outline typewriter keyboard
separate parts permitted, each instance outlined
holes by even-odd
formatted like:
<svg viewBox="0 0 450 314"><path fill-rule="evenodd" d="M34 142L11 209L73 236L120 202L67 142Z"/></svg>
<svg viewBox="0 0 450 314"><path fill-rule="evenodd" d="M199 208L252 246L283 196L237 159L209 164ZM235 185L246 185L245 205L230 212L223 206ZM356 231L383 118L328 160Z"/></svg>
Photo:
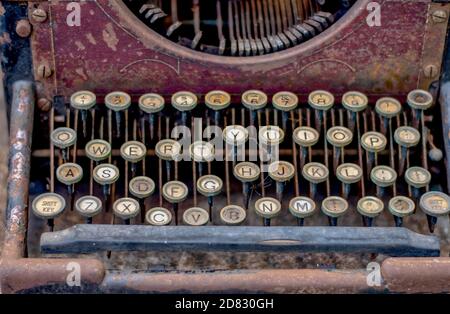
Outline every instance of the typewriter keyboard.
<svg viewBox="0 0 450 314"><path fill-rule="evenodd" d="M32 214L48 223L48 228L41 238L41 248L47 252L60 252L125 249L160 248L174 241L174 245L195 244L213 245L218 235L230 247L257 248L261 243L275 247L301 246L307 234L330 248L344 247L357 238L360 248L364 250L364 237L378 237L388 244L405 238L395 233L408 228L422 234L432 234L440 219L446 219L450 211L442 146L442 129L432 95L424 90L412 90L404 104L392 97L383 97L371 102L363 93L351 91L338 98L324 90L312 91L305 100L286 90L270 96L259 90L249 90L240 95L234 95L218 90L200 96L188 91L180 91L168 97L150 93L135 99L123 92L114 91L101 98L89 91L80 91L73 94L69 103L42 114L48 121L48 129L35 130L41 139L48 132L48 141L34 141L33 162L39 162L39 168L33 167L32 189L36 195L31 201ZM343 236L340 245L330 240L340 227L352 227L347 244ZM422 235L414 234L406 255L430 248L419 248ZM218 248L224 248L225 244L218 240ZM184 241L174 239L178 234Z"/></svg>

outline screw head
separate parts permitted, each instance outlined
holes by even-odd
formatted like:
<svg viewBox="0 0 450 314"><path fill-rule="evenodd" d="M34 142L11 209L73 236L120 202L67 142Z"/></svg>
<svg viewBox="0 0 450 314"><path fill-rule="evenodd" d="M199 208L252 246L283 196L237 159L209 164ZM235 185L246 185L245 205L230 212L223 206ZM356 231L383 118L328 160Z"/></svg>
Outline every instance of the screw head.
<svg viewBox="0 0 450 314"><path fill-rule="evenodd" d="M20 37L25 38L30 36L31 32L31 25L28 20L24 19L20 20L19 20L16 25L16 32Z"/></svg>
<svg viewBox="0 0 450 314"><path fill-rule="evenodd" d="M446 21L447 19L447 15L446 11L442 10L437 10L432 13L432 18L433 22L437 23L441 23Z"/></svg>
<svg viewBox="0 0 450 314"><path fill-rule="evenodd" d="M436 77L439 73L439 71L437 66L433 64L429 64L429 65L424 66L423 70L426 78L432 78Z"/></svg>
<svg viewBox="0 0 450 314"><path fill-rule="evenodd" d="M34 21L40 23L44 22L47 18L47 13L44 9L40 8L37 8L32 11L31 16Z"/></svg>
<svg viewBox="0 0 450 314"><path fill-rule="evenodd" d="M38 66L37 71L37 76L42 79L44 79L48 78L52 75L52 71L49 65L47 64L42 64Z"/></svg>
<svg viewBox="0 0 450 314"><path fill-rule="evenodd" d="M48 112L51 109L52 103L49 99L45 98L40 98L37 103L38 108L42 111L44 112Z"/></svg>

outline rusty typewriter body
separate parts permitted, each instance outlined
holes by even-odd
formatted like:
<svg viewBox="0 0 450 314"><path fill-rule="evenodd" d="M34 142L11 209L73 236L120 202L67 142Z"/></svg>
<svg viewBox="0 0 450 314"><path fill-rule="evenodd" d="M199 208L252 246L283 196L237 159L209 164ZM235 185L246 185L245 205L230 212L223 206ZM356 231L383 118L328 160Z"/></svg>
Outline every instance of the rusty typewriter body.
<svg viewBox="0 0 450 314"><path fill-rule="evenodd" d="M3 293L46 292L369 292L450 292L448 156L450 152L450 58L446 45L450 4L445 1L418 0L342 1L282 0L179 0L139 1L100 0L94 1L2 1L0 18L3 73L10 132L8 192L3 249L0 262L0 285ZM79 270L81 285L71 284L70 275ZM379 273L379 280L370 285L370 272Z"/></svg>

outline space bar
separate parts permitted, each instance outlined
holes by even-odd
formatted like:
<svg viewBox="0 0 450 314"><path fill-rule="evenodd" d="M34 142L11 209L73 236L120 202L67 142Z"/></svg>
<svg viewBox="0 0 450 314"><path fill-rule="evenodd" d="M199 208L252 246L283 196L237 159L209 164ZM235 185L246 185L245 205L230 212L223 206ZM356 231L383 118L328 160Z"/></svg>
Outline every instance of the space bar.
<svg viewBox="0 0 450 314"><path fill-rule="evenodd" d="M40 245L42 253L90 253L100 251L163 251L186 250L209 251L255 251L328 252L357 253L378 253L393 256L439 256L440 249L438 238L419 234L405 228L387 227L253 227L211 226L196 227L188 226L109 225L79 224L61 231L42 233Z"/></svg>

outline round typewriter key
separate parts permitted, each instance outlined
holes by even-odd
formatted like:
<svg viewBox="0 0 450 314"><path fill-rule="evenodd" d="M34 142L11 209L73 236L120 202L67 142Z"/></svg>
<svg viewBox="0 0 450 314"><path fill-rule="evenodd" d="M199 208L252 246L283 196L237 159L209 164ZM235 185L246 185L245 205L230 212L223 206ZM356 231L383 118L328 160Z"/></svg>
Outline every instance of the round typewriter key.
<svg viewBox="0 0 450 314"><path fill-rule="evenodd" d="M183 201L187 198L188 194L188 188L183 182L177 181L169 181L163 185L162 190L163 197L169 202L172 203L178 203Z"/></svg>
<svg viewBox="0 0 450 314"><path fill-rule="evenodd" d="M197 162L205 162L214 160L215 155L214 150L214 146L211 144L207 142L201 141L197 141L190 145L189 148L190 155L193 160Z"/></svg>
<svg viewBox="0 0 450 314"><path fill-rule="evenodd" d="M264 218L264 225L266 226L270 226L270 219L275 217L280 213L281 209L281 204L277 199L269 197L265 197L258 199L255 203L255 210L257 214L258 215Z"/></svg>
<svg viewBox="0 0 450 314"><path fill-rule="evenodd" d="M259 139L261 143L266 144L264 145L274 146L278 145L283 142L284 136L284 131L280 128L277 126L269 125L271 126L264 126L259 129Z"/></svg>
<svg viewBox="0 0 450 314"><path fill-rule="evenodd" d="M138 198L142 199L148 197L153 194L153 193L155 189L155 185L154 181L150 178L145 176L138 176L130 180L129 185L129 190L132 195Z"/></svg>
<svg viewBox="0 0 450 314"><path fill-rule="evenodd" d="M139 162L145 158L147 152L147 148L146 147L143 143L136 141L128 141L123 144L120 149L121 156L126 160L133 163Z"/></svg>
<svg viewBox="0 0 450 314"><path fill-rule="evenodd" d="M360 181L362 177L362 170L360 166L356 164L350 163L346 163L339 165L336 170L336 175L338 179L342 182L346 184L352 184Z"/></svg>
<svg viewBox="0 0 450 314"><path fill-rule="evenodd" d="M426 110L432 106L433 102L433 96L427 91L418 89L410 92L407 97L407 102L411 108L419 110Z"/></svg>
<svg viewBox="0 0 450 314"><path fill-rule="evenodd" d="M321 90L317 90L309 94L308 98L308 102L311 107L318 110L326 111L332 108L335 100L333 95L329 92Z"/></svg>
<svg viewBox="0 0 450 314"><path fill-rule="evenodd" d="M197 190L203 195L208 197L215 196L221 193L223 185L223 183L222 179L214 175L204 175L197 180Z"/></svg>
<svg viewBox="0 0 450 314"><path fill-rule="evenodd" d="M368 105L368 99L366 95L362 93L355 91L352 91L345 93L342 98L342 105L348 110L354 112L358 112L362 111L366 109Z"/></svg>
<svg viewBox="0 0 450 314"><path fill-rule="evenodd" d="M401 111L402 107L400 102L394 98L388 97L383 97L385 98L380 98L376 103L375 109L377 113L381 116L385 118L392 118L398 115Z"/></svg>
<svg viewBox="0 0 450 314"><path fill-rule="evenodd" d="M77 183L82 179L83 175L83 171L82 167L77 164L73 163L64 163L57 168L56 173L57 178L60 182L65 184L67 185L71 185Z"/></svg>
<svg viewBox="0 0 450 314"><path fill-rule="evenodd" d="M431 175L429 171L421 167L411 167L406 170L405 175L405 180L407 183L415 188L421 188L426 186L430 183L431 179Z"/></svg>
<svg viewBox="0 0 450 314"><path fill-rule="evenodd" d="M117 91L110 93L105 96L105 103L106 107L116 112L128 109L131 104L131 97L127 93L118 91Z"/></svg>
<svg viewBox="0 0 450 314"><path fill-rule="evenodd" d="M236 178L243 182L252 182L258 179L260 175L260 170L259 166L253 163L249 162L242 162L235 165L233 172Z"/></svg>
<svg viewBox="0 0 450 314"><path fill-rule="evenodd" d="M73 108L81 110L88 110L95 106L96 102L96 95L93 93L89 91L80 91L71 95L70 104Z"/></svg>
<svg viewBox="0 0 450 314"><path fill-rule="evenodd" d="M239 206L235 205L228 205L221 209L220 213L220 217L223 222L227 225L238 225L242 223L246 218L246 213L245 209Z"/></svg>
<svg viewBox="0 0 450 314"><path fill-rule="evenodd" d="M382 165L380 166L376 166L376 167L372 169L370 176L373 183L380 187L385 187L392 186L395 182L397 178L397 174L395 170L388 166L384 166Z"/></svg>
<svg viewBox="0 0 450 314"><path fill-rule="evenodd" d="M102 211L102 202L98 197L90 195L86 196L84 196L78 199L75 204L75 208L78 213L83 216L88 218L92 218L98 214Z"/></svg>
<svg viewBox="0 0 450 314"><path fill-rule="evenodd" d="M142 111L146 113L151 114L157 113L163 110L165 105L165 101L163 97L161 95L153 93L147 93L149 94L145 94L140 97L138 103L139 103L139 107Z"/></svg>
<svg viewBox="0 0 450 314"><path fill-rule="evenodd" d="M294 174L295 174L295 170L294 166L290 163L285 161L277 161L270 164L268 169L269 175L272 179L278 182L284 182L288 181L293 178Z"/></svg>
<svg viewBox="0 0 450 314"><path fill-rule="evenodd" d="M316 205L314 201L308 197L300 196L299 196L292 198L289 204L289 211L291 214L299 219L298 223L300 224L298 225L303 225L303 219L304 219L311 216L315 213L316 209Z"/></svg>
<svg viewBox="0 0 450 314"><path fill-rule="evenodd" d="M264 108L266 106L268 99L267 95L263 92L258 90L250 90L248 91L247 91L242 94L241 101L244 106L250 110L256 110Z"/></svg>
<svg viewBox="0 0 450 314"><path fill-rule="evenodd" d="M450 213L450 209L449 205L450 203L450 199L448 195L441 192L431 191L431 192L424 193L420 199L420 207L426 214L434 217L441 216L445 216Z"/></svg>
<svg viewBox="0 0 450 314"><path fill-rule="evenodd" d="M61 127L56 129L51 133L51 140L54 146L63 149L67 148L75 144L77 140L77 135L74 129L63 127Z"/></svg>
<svg viewBox="0 0 450 314"><path fill-rule="evenodd" d="M352 142L353 138L353 133L348 128L344 127L343 127L338 126L330 128L327 132L327 139L329 143L336 147L342 147L346 146Z"/></svg>
<svg viewBox="0 0 450 314"><path fill-rule="evenodd" d="M361 215L372 218L376 217L382 212L384 208L384 204L383 203L379 198L371 196L367 196L360 199L357 204L357 210Z"/></svg>
<svg viewBox="0 0 450 314"><path fill-rule="evenodd" d="M183 222L188 225L195 226L200 226L205 225L208 223L209 219L209 213L205 209L198 207L192 207L184 211L183 216Z"/></svg>
<svg viewBox="0 0 450 314"><path fill-rule="evenodd" d="M56 217L63 212L66 206L66 202L64 198L60 195L55 193L45 193L40 195L39 195L33 200L32 205L33 213L37 216L44 219L52 219Z"/></svg>
<svg viewBox="0 0 450 314"><path fill-rule="evenodd" d="M178 160L181 154L181 147L180 143L174 140L170 139L163 139L158 142L155 147L155 152L158 157L164 160L170 161L171 160Z"/></svg>
<svg viewBox="0 0 450 314"><path fill-rule="evenodd" d="M342 216L347 212L348 208L348 203L344 198L336 196L332 196L325 198L322 202L321 208L322 212L329 217L329 222L331 226L336 226L337 224L337 218L341 217Z"/></svg>
<svg viewBox="0 0 450 314"><path fill-rule="evenodd" d="M361 144L363 148L369 152L373 153L377 153L382 151L386 148L387 142L387 140L385 136L381 133L373 131L369 131L369 132L364 133L361 138Z"/></svg>
<svg viewBox="0 0 450 314"><path fill-rule="evenodd" d="M168 209L161 207L156 207L152 208L148 211L147 212L145 216L147 223L157 226L169 225L170 224L172 219L172 215L170 211Z"/></svg>
<svg viewBox="0 0 450 314"><path fill-rule="evenodd" d="M397 144L407 148L415 146L419 143L420 139L420 133L414 128L406 126L404 126L396 129L394 134L394 138Z"/></svg>
<svg viewBox="0 0 450 314"><path fill-rule="evenodd" d="M211 91L206 94L205 97L205 102L206 106L213 110L222 110L226 108L230 105L231 101L231 99L230 94L224 91L216 90L215 91Z"/></svg>
<svg viewBox="0 0 450 314"><path fill-rule="evenodd" d="M406 197L402 196L397 196L395 197L394 197L389 201L388 208L391 213L394 217L395 219L395 223L397 227L401 227L403 222L403 217L410 216L408 215L414 214L413 213L415 209L415 202L410 199Z"/></svg>
<svg viewBox="0 0 450 314"><path fill-rule="evenodd" d="M305 179L314 184L317 184L326 181L329 175L329 172L327 167L320 163L312 162L305 165L302 170L302 175L303 175Z"/></svg>
<svg viewBox="0 0 450 314"><path fill-rule="evenodd" d="M109 157L111 153L111 145L106 141L99 139L95 139L88 142L85 147L86 154L89 159L96 161L100 161L105 159Z"/></svg>
<svg viewBox="0 0 450 314"><path fill-rule="evenodd" d="M126 221L128 224L128 220L138 215L140 211L140 207L139 203L135 199L129 198L120 198L114 202L113 207L114 214L119 217Z"/></svg>
<svg viewBox="0 0 450 314"><path fill-rule="evenodd" d="M282 111L289 111L294 109L297 108L298 104L298 97L293 93L285 91L283 91L275 94L272 98L272 103L275 108Z"/></svg>
<svg viewBox="0 0 450 314"><path fill-rule="evenodd" d="M293 137L295 142L299 145L303 147L309 147L315 145L318 141L320 136L318 132L314 129L310 127L305 126L301 126L301 127L296 128L293 133Z"/></svg>
<svg viewBox="0 0 450 314"><path fill-rule="evenodd" d="M249 134L247 129L244 127L240 125L231 125L226 127L223 131L223 137L225 142L230 145L237 146L243 145L248 139Z"/></svg>
<svg viewBox="0 0 450 314"><path fill-rule="evenodd" d="M197 105L198 100L196 95L190 92L186 91L181 91L174 94L173 95L171 99L172 106L178 110L183 112L184 111L190 111L194 109Z"/></svg>
<svg viewBox="0 0 450 314"><path fill-rule="evenodd" d="M107 185L112 184L118 180L119 176L119 170L115 165L109 164L100 164L94 168L93 175L93 179L98 183L102 185Z"/></svg>

